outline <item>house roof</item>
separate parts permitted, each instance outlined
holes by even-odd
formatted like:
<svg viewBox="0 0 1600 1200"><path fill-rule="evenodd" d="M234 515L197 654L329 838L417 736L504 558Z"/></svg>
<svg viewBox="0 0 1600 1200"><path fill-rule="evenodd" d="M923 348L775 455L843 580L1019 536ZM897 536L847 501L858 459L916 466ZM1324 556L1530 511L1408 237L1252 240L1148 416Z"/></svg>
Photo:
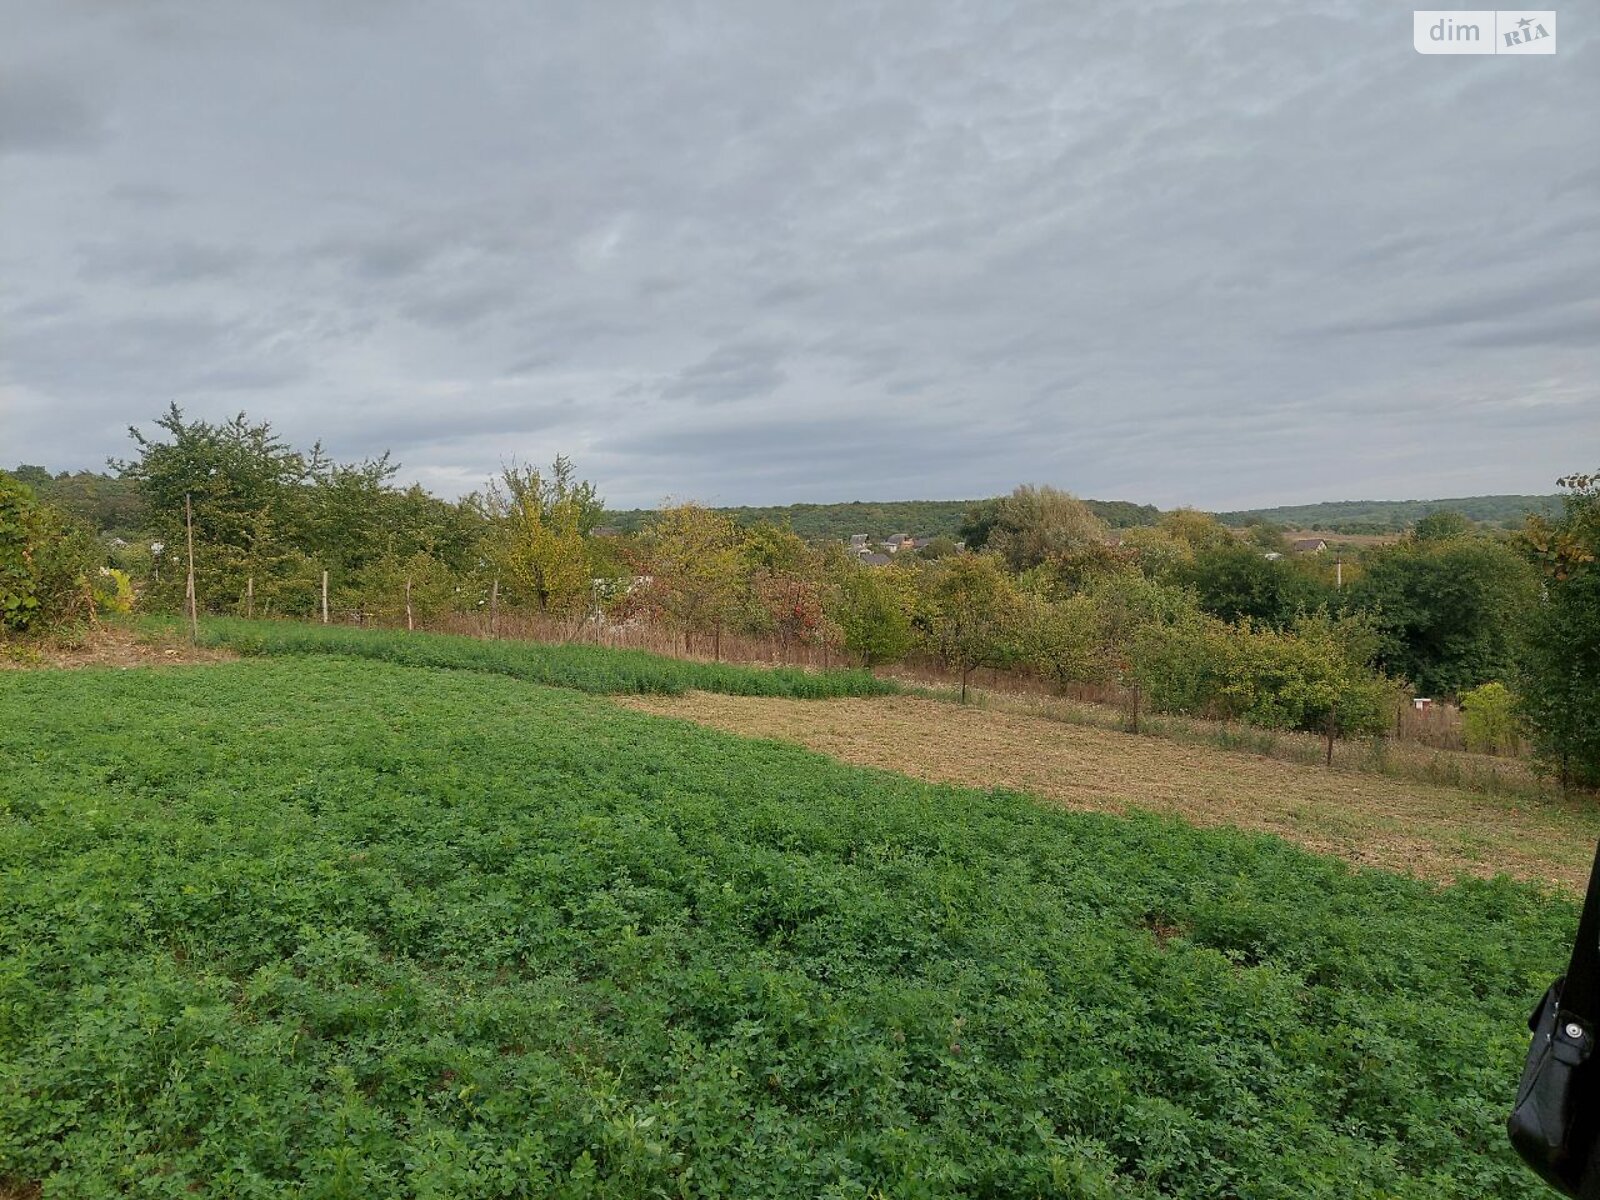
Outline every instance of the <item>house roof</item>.
<svg viewBox="0 0 1600 1200"><path fill-rule="evenodd" d="M1297 551L1314 551L1326 548L1327 544L1324 538L1304 538L1295 540L1292 544L1292 548Z"/></svg>

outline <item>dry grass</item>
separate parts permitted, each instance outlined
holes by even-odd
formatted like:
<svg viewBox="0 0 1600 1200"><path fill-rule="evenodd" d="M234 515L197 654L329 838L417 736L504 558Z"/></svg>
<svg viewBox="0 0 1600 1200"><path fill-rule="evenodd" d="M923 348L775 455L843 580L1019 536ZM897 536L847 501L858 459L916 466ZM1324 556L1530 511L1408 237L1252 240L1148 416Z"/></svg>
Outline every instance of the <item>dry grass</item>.
<svg viewBox="0 0 1600 1200"><path fill-rule="evenodd" d="M232 660L237 655L225 650L193 647L187 639L141 634L117 625L103 625L70 635L62 635L49 640L15 639L0 643L0 669L111 667L124 669L144 666L209 663Z"/></svg>
<svg viewBox="0 0 1600 1200"><path fill-rule="evenodd" d="M1581 891L1600 829L1600 813L1579 801L1509 799L1454 788L1405 782L1375 774L1300 765L1243 753L1068 724L1026 714L968 707L912 696L859 700L797 701L693 693L683 697L632 698L618 702L659 715L682 718L728 731L796 743L851 763L885 768L932 781L1022 791L1078 809L1118 812L1138 808L1181 817L1198 825L1228 825L1274 834L1316 851L1445 882L1462 873L1485 876L1501 873Z"/></svg>

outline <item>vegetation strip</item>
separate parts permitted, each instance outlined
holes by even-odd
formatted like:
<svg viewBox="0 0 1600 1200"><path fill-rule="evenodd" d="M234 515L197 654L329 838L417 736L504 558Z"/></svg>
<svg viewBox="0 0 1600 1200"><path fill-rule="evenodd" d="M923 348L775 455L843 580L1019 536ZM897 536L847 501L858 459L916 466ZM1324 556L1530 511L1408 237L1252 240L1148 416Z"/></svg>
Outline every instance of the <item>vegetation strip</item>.
<svg viewBox="0 0 1600 1200"><path fill-rule="evenodd" d="M1042 717L957 705L915 697L805 705L778 700L695 694L679 698L645 698L623 701L637 710L681 718L744 736L778 738L857 765L878 766L937 783L1015 789L1078 809L1118 812L1138 808L1206 825L1225 824L1281 836L1319 853L1446 882L1463 873L1490 877L1500 872L1581 892L1600 831L1600 813L1584 802L1493 797L1452 788L1263 759L1240 752L1065 724Z"/></svg>
<svg viewBox="0 0 1600 1200"><path fill-rule="evenodd" d="M635 693L680 694L690 689L730 694L814 698L883 695L901 691L899 685L862 670L807 671L796 668L762 668L671 659L639 651L584 645L557 645L295 623L214 618L203 622L200 629L201 645L225 648L244 655L333 655L372 659L405 666L458 669L504 675L531 682L604 694Z"/></svg>
<svg viewBox="0 0 1600 1200"><path fill-rule="evenodd" d="M1084 1197L1537 1197L1541 1186L1512 1160L1500 1124L1524 1051L1526 1009L1564 959L1574 905L1505 879L1438 888L1235 831L1053 810L1015 794L941 787L624 710L607 701L490 676L408 670L345 658L300 658L189 671L5 672L0 681L0 1185L60 1195L710 1196L1065 1195Z"/></svg>

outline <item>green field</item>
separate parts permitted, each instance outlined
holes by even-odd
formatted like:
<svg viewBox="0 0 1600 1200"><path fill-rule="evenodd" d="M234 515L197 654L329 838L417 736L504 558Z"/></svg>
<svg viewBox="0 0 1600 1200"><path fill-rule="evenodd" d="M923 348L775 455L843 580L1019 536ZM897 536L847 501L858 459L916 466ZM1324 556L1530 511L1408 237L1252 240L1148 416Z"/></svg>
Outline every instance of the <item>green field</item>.
<svg viewBox="0 0 1600 1200"><path fill-rule="evenodd" d="M640 651L577 644L563 645L433 634L417 635L399 631L276 621L209 618L200 627L200 645L248 655L325 655L370 659L406 666L477 671L599 694L681 694L690 689L727 694L809 698L882 695L901 691L899 685L857 668L817 672L794 668L763 668L675 659ZM178 628L170 619L145 621L146 627L170 633Z"/></svg>
<svg viewBox="0 0 1600 1200"><path fill-rule="evenodd" d="M937 787L622 709L606 699L482 670L443 670L322 654L169 670L0 671L0 1194L42 1182L45 1196L385 1197L596 1196L863 1197L1534 1197L1543 1193L1507 1150L1500 1125L1519 1071L1527 1011L1562 961L1575 906L1500 880L1443 889L1305 854L1275 840L1157 820L1061 813L1016 795Z"/></svg>

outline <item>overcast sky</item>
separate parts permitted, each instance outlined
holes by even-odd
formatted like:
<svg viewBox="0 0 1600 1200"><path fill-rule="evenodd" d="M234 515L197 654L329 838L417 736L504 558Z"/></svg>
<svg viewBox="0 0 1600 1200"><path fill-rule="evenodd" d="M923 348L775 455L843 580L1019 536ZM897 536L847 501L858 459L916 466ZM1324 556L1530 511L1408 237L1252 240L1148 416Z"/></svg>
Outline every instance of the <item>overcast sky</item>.
<svg viewBox="0 0 1600 1200"><path fill-rule="evenodd" d="M0 463L96 468L172 400L210 419L244 410L302 445L318 438L342 458L393 450L405 477L452 495L477 485L503 461L570 455L615 506L687 497L720 504L980 496L1044 481L1090 496L1220 508L1329 499L1550 491L1557 474L1600 467L1600 43L1593 5L1562 11L1555 57L1418 56L1408 8L1382 3L816 3L534 3L512 0L0 0Z"/></svg>

